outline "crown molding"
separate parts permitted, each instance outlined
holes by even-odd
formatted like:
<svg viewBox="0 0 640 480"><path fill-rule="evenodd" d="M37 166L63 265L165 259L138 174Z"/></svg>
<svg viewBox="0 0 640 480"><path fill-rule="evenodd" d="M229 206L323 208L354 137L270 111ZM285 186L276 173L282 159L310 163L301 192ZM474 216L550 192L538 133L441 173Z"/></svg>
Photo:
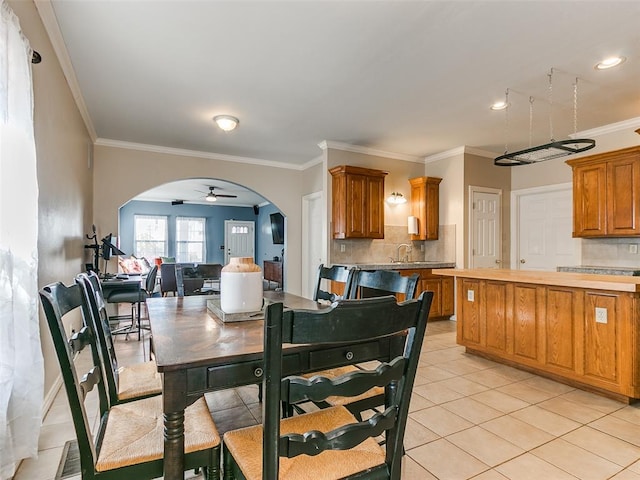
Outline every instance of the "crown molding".
<svg viewBox="0 0 640 480"><path fill-rule="evenodd" d="M302 171L309 167L280 162L276 162L267 160L223 154L182 149L145 144L98 138L95 142L95 146L102 146L164 154L200 158L238 163L248 164ZM310 163L316 162L315 158Z"/></svg>
<svg viewBox="0 0 640 480"><path fill-rule="evenodd" d="M429 163L461 155L468 154L489 158L495 158L498 154L484 150L473 147L465 146L461 146L440 153L425 157L424 162Z"/></svg>
<svg viewBox="0 0 640 480"><path fill-rule="evenodd" d="M300 169L304 171L305 170L307 169L323 162L323 156L321 155L317 157L303 164L302 164Z"/></svg>
<svg viewBox="0 0 640 480"><path fill-rule="evenodd" d="M499 155L500 154L480 149L473 147L465 146L464 149L464 153L470 154L474 155L488 158L492 158L492 159Z"/></svg>
<svg viewBox="0 0 640 480"><path fill-rule="evenodd" d="M443 152L425 157L424 160L425 163L429 163L456 156L463 155L465 152L465 146L460 146L462 147L458 147Z"/></svg>
<svg viewBox="0 0 640 480"><path fill-rule="evenodd" d="M92 142L96 142L97 136L95 128L92 122L87 108L65 44L52 6L50 0L34 0L35 5L44 27L49 37L51 43L78 109Z"/></svg>
<svg viewBox="0 0 640 480"><path fill-rule="evenodd" d="M587 138L595 136L599 136L625 130L634 130L640 126L640 117L636 117L627 120L614 123L579 132L569 135L570 138Z"/></svg>
<svg viewBox="0 0 640 480"><path fill-rule="evenodd" d="M367 147L360 146L339 142L325 140L317 144L323 150L331 149L345 151L370 155L418 163L424 163L422 158L416 156L391 152L383 151Z"/></svg>

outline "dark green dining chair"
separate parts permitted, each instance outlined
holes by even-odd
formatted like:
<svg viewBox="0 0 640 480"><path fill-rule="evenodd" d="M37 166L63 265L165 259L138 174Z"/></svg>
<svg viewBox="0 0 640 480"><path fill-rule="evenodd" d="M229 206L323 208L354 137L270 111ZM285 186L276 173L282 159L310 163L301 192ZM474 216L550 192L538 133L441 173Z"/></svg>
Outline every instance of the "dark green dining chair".
<svg viewBox="0 0 640 480"><path fill-rule="evenodd" d="M325 267L324 264L320 264L317 271L316 283L313 300L318 301L323 301L333 302L348 296L356 269L340 265L335 265L331 267ZM344 284L344 289L342 295L330 290L331 282L339 282Z"/></svg>
<svg viewBox="0 0 640 480"><path fill-rule="evenodd" d="M398 304L393 296L355 300L340 300L327 309L317 311L284 309L281 303L267 306L264 331L264 403L262 425L226 432L223 440L224 480L281 480L311 478L315 480L361 479L387 479L400 480L404 437L412 390L426 328L433 292L424 292L419 298ZM336 378L319 377L283 376L282 344L343 344L347 342L370 342L385 336L399 336L404 339L404 349L399 355L371 370L358 370ZM282 401L291 403L334 396L357 396L375 386L385 386L384 410L361 422L343 405L280 419L280 405ZM382 446L376 440L381 434L386 438Z"/></svg>
<svg viewBox="0 0 640 480"><path fill-rule="evenodd" d="M134 290L129 289L121 291L116 290L108 297L107 301L114 304L119 303L131 303L131 324L118 330L114 330L114 332L121 332L126 334L138 332L138 340L141 340L141 330L149 326L143 328L141 314L142 306L146 300L152 296L154 292L158 270L158 266L154 265L149 271L141 288Z"/></svg>
<svg viewBox="0 0 640 480"><path fill-rule="evenodd" d="M79 449L82 480L96 479L115 480L134 478L142 480L155 478L163 476L164 429L162 397L156 396L126 403L109 406L100 363L94 361L88 370L81 372L75 370L86 363L82 360L76 366L74 359L87 346L92 350L91 359L95 358L96 343L90 327L85 325L68 339L63 321L70 312L81 311L82 293L79 283L68 287L59 282L42 287L40 297L59 363L71 411ZM204 468L208 480L217 480L220 475L220 437L205 401L203 396L185 410L185 469ZM87 394L97 387L99 417L98 422L87 410Z"/></svg>
<svg viewBox="0 0 640 480"><path fill-rule="evenodd" d="M162 378L158 371L155 361L148 361L121 366L118 361L113 338L111 334L109 319L98 276L93 272L77 274L75 282L80 285L83 297L82 307L84 320L94 334L97 345L98 358L94 358L95 362L100 361L103 367L109 401L111 405L130 401L161 394L162 390Z"/></svg>
<svg viewBox="0 0 640 480"><path fill-rule="evenodd" d="M405 299L413 299L416 293L419 274L404 276L397 271L381 270L368 271L355 269L352 273L352 278L349 283L348 297L352 299L357 298L362 295L369 298L393 294L400 294ZM323 408L340 405L345 406L361 421L363 412L375 409L384 403L384 391L380 386L375 386L371 389L356 396L331 396L325 399L312 402L317 406ZM360 367L354 364L333 368L304 375L307 377L320 376L335 378L360 369ZM299 412L304 412L304 407L297 405L284 405L285 413L290 416L293 408Z"/></svg>

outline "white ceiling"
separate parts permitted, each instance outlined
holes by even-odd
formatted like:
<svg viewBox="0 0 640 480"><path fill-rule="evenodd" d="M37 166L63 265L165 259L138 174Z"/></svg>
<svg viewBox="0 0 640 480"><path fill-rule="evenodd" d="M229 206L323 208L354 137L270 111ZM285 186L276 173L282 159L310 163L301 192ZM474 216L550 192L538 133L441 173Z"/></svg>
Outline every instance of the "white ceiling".
<svg viewBox="0 0 640 480"><path fill-rule="evenodd" d="M79 94L97 139L174 148L277 163L297 169L321 155L320 141L338 142L421 159L464 145L501 155L507 140L510 152L529 145L529 96L534 96L532 142L536 144L549 142L548 73L553 67L553 138L566 139L574 130L572 82L579 77L578 132L640 117L640 1L226 1L114 1L40 0L36 3L52 5L79 88ZM217 129L210 118L218 114L231 114L241 119L238 129L227 134ZM627 61L615 70L595 71L594 64L609 55L626 55ZM503 98L507 88L511 91L508 123L503 112L490 111L489 105Z"/></svg>

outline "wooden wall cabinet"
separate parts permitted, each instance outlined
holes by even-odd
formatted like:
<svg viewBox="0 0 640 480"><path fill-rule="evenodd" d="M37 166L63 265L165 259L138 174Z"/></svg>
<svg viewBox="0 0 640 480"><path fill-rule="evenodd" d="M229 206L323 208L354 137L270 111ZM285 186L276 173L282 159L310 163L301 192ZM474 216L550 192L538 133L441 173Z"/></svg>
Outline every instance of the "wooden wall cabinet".
<svg viewBox="0 0 640 480"><path fill-rule="evenodd" d="M632 147L624 149L567 161L573 170L573 186L574 218L573 237L617 237L640 236L640 147Z"/></svg>
<svg viewBox="0 0 640 480"><path fill-rule="evenodd" d="M333 239L361 238L384 239L384 179L387 173L383 171L345 165L335 167L329 170L332 176L332 207Z"/></svg>
<svg viewBox="0 0 640 480"><path fill-rule="evenodd" d="M415 178L409 180L411 187L411 215L417 217L418 221L418 234L411 234L411 240L434 240L438 239L439 216L439 185L442 180L441 178L424 176Z"/></svg>

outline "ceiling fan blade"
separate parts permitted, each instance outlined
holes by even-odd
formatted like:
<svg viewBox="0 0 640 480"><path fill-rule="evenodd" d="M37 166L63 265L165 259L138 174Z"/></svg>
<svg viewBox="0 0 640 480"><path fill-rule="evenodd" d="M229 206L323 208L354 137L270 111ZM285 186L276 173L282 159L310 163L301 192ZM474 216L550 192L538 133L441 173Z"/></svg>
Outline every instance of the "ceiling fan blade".
<svg viewBox="0 0 640 480"><path fill-rule="evenodd" d="M180 205L184 204L184 200L173 200L172 202L171 200L171 205Z"/></svg>
<svg viewBox="0 0 640 480"><path fill-rule="evenodd" d="M214 193L216 194L213 194L217 197L233 198L237 198L237 195L221 194Z"/></svg>

